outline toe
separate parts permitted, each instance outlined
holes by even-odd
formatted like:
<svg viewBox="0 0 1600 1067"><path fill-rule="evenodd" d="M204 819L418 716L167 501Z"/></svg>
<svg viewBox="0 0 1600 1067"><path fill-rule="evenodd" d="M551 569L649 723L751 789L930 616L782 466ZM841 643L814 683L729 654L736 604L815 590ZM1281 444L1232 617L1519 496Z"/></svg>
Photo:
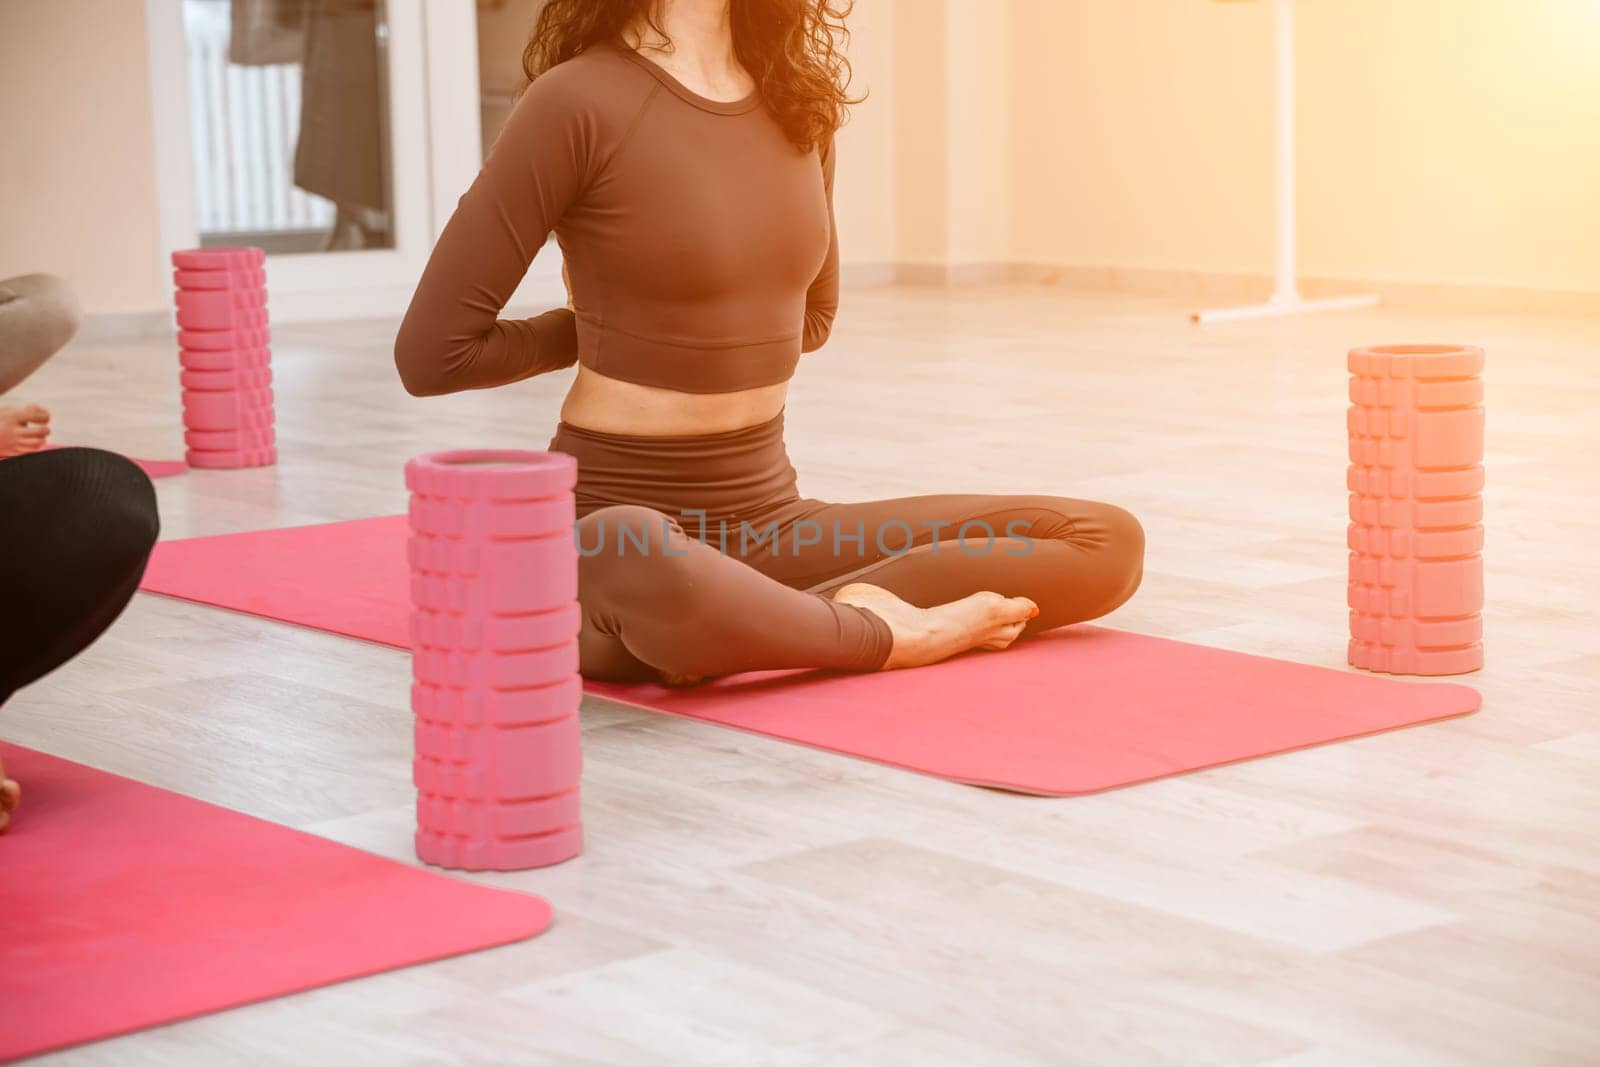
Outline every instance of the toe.
<svg viewBox="0 0 1600 1067"><path fill-rule="evenodd" d="M997 621L1009 624L1025 622L1038 614L1037 604L1025 597L1003 597L996 594L986 594L995 598L989 609L993 618Z"/></svg>

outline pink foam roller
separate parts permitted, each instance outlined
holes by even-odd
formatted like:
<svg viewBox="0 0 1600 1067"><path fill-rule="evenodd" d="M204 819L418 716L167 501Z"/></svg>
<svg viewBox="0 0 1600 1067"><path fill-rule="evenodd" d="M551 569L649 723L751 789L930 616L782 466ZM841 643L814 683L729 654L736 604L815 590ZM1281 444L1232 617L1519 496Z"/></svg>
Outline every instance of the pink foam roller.
<svg viewBox="0 0 1600 1067"><path fill-rule="evenodd" d="M577 597L576 545L572 529L544 537L509 540L455 540L414 533L409 545L416 602L433 609L468 615L480 611L492 615L530 614L550 610Z"/></svg>
<svg viewBox="0 0 1600 1067"><path fill-rule="evenodd" d="M185 330L233 330L266 327L268 320L264 290L178 290L175 294L178 327Z"/></svg>
<svg viewBox="0 0 1600 1067"><path fill-rule="evenodd" d="M262 267L265 259L264 250L258 247L240 246L227 246L173 251L171 255L173 266L181 270L245 270Z"/></svg>
<svg viewBox="0 0 1600 1067"><path fill-rule="evenodd" d="M1413 497L1419 500L1456 499L1474 496L1482 492L1485 482L1484 470L1481 465L1458 470L1428 471L1405 471L1352 465L1349 469L1347 482L1350 492L1363 497Z"/></svg>
<svg viewBox="0 0 1600 1067"><path fill-rule="evenodd" d="M225 451L219 450L212 451L187 450L185 458L189 466L200 469L241 469L275 465L277 458L275 447L271 446Z"/></svg>
<svg viewBox="0 0 1600 1067"><path fill-rule="evenodd" d="M1481 377L1437 380L1392 379L1354 376L1350 379L1349 394L1352 404L1370 408L1391 408L1400 403L1411 403L1421 409L1459 407L1483 403L1484 389Z"/></svg>
<svg viewBox="0 0 1600 1067"><path fill-rule="evenodd" d="M503 450L465 450L438 453L413 459L406 468L406 485L415 494L465 501L521 501L546 499L570 492L576 484L576 461L564 453ZM491 470L500 473L491 477Z"/></svg>
<svg viewBox="0 0 1600 1067"><path fill-rule="evenodd" d="M1352 635L1365 643L1392 647L1398 644L1414 644L1426 647L1465 647L1482 641L1483 632L1481 615L1457 619L1432 621L1352 614ZM1410 629L1409 640L1401 642L1396 635L1403 629Z"/></svg>
<svg viewBox="0 0 1600 1067"><path fill-rule="evenodd" d="M270 367L271 351L265 347L245 349L199 350L179 349L179 361L182 369L197 371L227 371Z"/></svg>
<svg viewBox="0 0 1600 1067"><path fill-rule="evenodd" d="M265 326L229 329L209 330L197 330L179 329L177 339L181 349L195 351L228 351L267 348L270 343L270 332Z"/></svg>
<svg viewBox="0 0 1600 1067"><path fill-rule="evenodd" d="M543 723L574 713L580 705L582 692L581 679L571 677L546 686L511 690L468 690L414 683L412 689L412 703L416 717L449 725L512 727Z"/></svg>
<svg viewBox="0 0 1600 1067"><path fill-rule="evenodd" d="M576 672L578 668L578 646L575 640L550 648L530 651L506 652L488 649L466 652L436 648L415 648L413 657L414 677L419 683L457 689L480 689L503 690L548 686Z"/></svg>
<svg viewBox="0 0 1600 1067"><path fill-rule="evenodd" d="M1397 382L1472 378L1481 377L1485 364L1485 353L1481 347L1441 344L1371 346L1352 350L1348 356L1348 369L1352 375L1387 380L1392 388L1399 388Z"/></svg>
<svg viewBox="0 0 1600 1067"><path fill-rule="evenodd" d="M208 431L198 430L186 430L184 434L185 444L189 449L199 451L232 451L258 449L276 444L275 430L270 427L241 430Z"/></svg>
<svg viewBox="0 0 1600 1067"><path fill-rule="evenodd" d="M1356 349L1349 354L1351 406L1346 420L1349 438L1349 555L1350 663L1361 668L1392 673L1435 675L1465 673L1482 667L1483 545L1484 426L1483 350L1471 346L1409 345Z"/></svg>
<svg viewBox="0 0 1600 1067"><path fill-rule="evenodd" d="M1437 530L1384 529L1352 523L1348 535L1348 546L1355 554L1376 557L1403 557L1412 555L1420 559L1442 559L1468 556L1481 552L1484 542L1484 531L1481 524L1457 529Z"/></svg>
<svg viewBox="0 0 1600 1067"><path fill-rule="evenodd" d="M418 825L441 835L468 838L518 837L551 833L580 824L579 796L575 791L549 797L512 801L487 800L477 801L419 791L417 807Z"/></svg>
<svg viewBox="0 0 1600 1067"><path fill-rule="evenodd" d="M1407 529L1439 529L1461 527L1480 522L1483 515L1481 494L1453 499L1429 499L1352 496L1349 513L1352 522L1362 525Z"/></svg>
<svg viewBox="0 0 1600 1067"><path fill-rule="evenodd" d="M180 373L180 383L183 389L201 392L217 392L235 390L257 390L269 387L273 381L270 367L247 367L221 370L185 370Z"/></svg>
<svg viewBox="0 0 1600 1067"><path fill-rule="evenodd" d="M513 869L559 862L578 854L583 844L577 797L582 764L577 711L582 695L578 667L577 551L572 529L576 462L562 454L471 450L417 457L405 469L411 492L409 559L413 594L413 708L416 722L414 775L418 793L417 854L424 862L467 869Z"/></svg>
<svg viewBox="0 0 1600 1067"><path fill-rule="evenodd" d="M174 288L190 290L254 289L265 288L266 274L262 268L242 268L225 270L174 270L173 275Z"/></svg>
<svg viewBox="0 0 1600 1067"><path fill-rule="evenodd" d="M547 536L572 530L576 518L574 497L569 491L541 500L496 502L495 506L474 506L472 502L413 494L410 507L412 525L419 533L440 538L473 539Z"/></svg>
<svg viewBox="0 0 1600 1067"><path fill-rule="evenodd" d="M424 862L442 867L469 870L519 870L552 865L572 858L583 850L583 834L581 824L550 833L526 837L465 837L419 828L415 840L416 855Z"/></svg>
<svg viewBox="0 0 1600 1067"><path fill-rule="evenodd" d="M263 287L241 288L179 290L173 295L178 311L189 311L199 315L226 315L231 312L264 309L267 305L267 294ZM200 328L232 328L225 324L221 326Z"/></svg>
<svg viewBox="0 0 1600 1067"><path fill-rule="evenodd" d="M432 611L412 613L412 647L470 651L486 648L507 652L531 651L569 643L577 637L581 627L581 614L575 601L552 610L524 615L471 618Z"/></svg>
<svg viewBox="0 0 1600 1067"><path fill-rule="evenodd" d="M581 754L579 716L575 713L548 723L512 729L476 728L455 728L419 718L414 729L418 765L431 762L460 773L463 784L459 789L427 790L438 794L473 799L524 800L536 795L542 783L576 781L581 771Z"/></svg>
<svg viewBox="0 0 1600 1067"><path fill-rule="evenodd" d="M185 392L182 397L183 422L186 429L216 431L268 428L274 425L273 395L270 389L251 391L199 392Z"/></svg>

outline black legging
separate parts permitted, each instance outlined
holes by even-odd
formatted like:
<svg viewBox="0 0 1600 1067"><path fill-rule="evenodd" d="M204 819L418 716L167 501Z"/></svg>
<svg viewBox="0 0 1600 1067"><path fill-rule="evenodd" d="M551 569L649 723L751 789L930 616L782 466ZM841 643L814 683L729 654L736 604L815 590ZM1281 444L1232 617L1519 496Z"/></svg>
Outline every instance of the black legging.
<svg viewBox="0 0 1600 1067"><path fill-rule="evenodd" d="M98 638L118 616L134 594L160 530L155 494L148 477L127 458L97 449L65 448L0 460L0 629L0 705L16 691L62 665Z"/></svg>

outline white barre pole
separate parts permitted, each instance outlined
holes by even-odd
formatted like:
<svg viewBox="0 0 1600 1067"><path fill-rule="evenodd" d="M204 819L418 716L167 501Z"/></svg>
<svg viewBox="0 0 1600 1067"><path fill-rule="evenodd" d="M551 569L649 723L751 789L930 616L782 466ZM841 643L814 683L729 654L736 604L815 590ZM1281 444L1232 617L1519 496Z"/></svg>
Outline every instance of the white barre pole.
<svg viewBox="0 0 1600 1067"><path fill-rule="evenodd" d="M1375 306L1379 301L1376 293L1305 301L1299 293L1296 280L1297 250L1297 199L1295 123L1295 63L1294 0L1273 0L1275 68L1274 125L1275 156L1274 179L1275 242L1274 291L1266 304L1200 310L1191 314L1192 322L1203 323Z"/></svg>

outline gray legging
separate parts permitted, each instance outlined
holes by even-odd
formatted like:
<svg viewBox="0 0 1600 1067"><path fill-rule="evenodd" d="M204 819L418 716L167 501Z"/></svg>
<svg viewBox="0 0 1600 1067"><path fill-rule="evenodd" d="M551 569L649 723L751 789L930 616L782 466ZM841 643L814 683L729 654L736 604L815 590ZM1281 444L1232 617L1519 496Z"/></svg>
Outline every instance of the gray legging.
<svg viewBox="0 0 1600 1067"><path fill-rule="evenodd" d="M46 274L32 274L0 280L0 396L23 381L72 338L78 328L79 308L72 291L62 279Z"/></svg>

